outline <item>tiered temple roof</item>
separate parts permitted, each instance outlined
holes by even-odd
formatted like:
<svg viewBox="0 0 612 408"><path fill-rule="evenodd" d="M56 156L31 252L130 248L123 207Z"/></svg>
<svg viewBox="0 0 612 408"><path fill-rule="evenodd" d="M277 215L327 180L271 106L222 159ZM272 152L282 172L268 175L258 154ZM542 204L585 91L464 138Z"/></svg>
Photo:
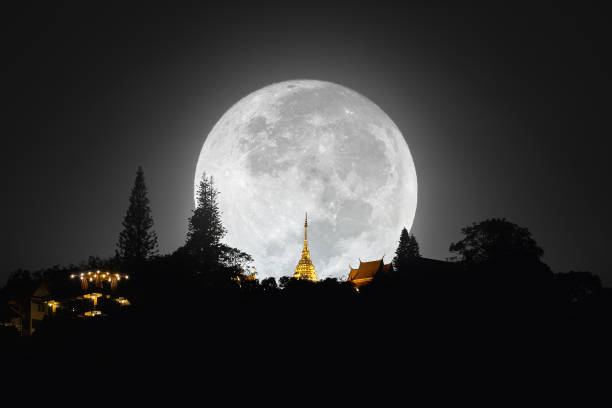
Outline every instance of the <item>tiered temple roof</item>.
<svg viewBox="0 0 612 408"><path fill-rule="evenodd" d="M370 283L378 272L389 272L392 267L392 263L384 264L383 259L365 262L360 261L359 267L356 269L349 265L350 271L347 281L352 283L358 289Z"/></svg>

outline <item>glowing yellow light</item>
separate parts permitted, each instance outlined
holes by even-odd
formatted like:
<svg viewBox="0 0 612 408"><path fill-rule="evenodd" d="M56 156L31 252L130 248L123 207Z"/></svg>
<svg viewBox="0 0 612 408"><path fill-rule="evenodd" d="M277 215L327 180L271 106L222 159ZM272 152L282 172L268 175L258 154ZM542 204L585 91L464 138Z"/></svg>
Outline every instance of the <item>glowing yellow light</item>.
<svg viewBox="0 0 612 408"><path fill-rule="evenodd" d="M97 301L98 297L100 297L103 295L100 293L88 293L90 294L86 294L82 297L92 299L94 307L97 305Z"/></svg>
<svg viewBox="0 0 612 408"><path fill-rule="evenodd" d="M310 257L310 253L308 248L307 231L308 226L306 217L304 226L305 230L304 240L304 244L301 257L296 267L293 277L297 279L304 279L312 281L318 281L318 277L314 266L312 262Z"/></svg>
<svg viewBox="0 0 612 408"><path fill-rule="evenodd" d="M51 307L53 313L57 312L56 311L56 309L59 304L60 303L54 300L51 300L47 302L47 304L50 308Z"/></svg>
<svg viewBox="0 0 612 408"><path fill-rule="evenodd" d="M115 300L122 306L126 306L130 305L130 302L126 298L120 297Z"/></svg>
<svg viewBox="0 0 612 408"><path fill-rule="evenodd" d="M87 281L91 282L98 287L102 287L105 281L109 283L111 291L112 290L116 289L118 280L119 282L122 278L127 279L130 277L126 274L114 273L107 271L91 271L82 273L80 278L82 282L83 289L87 291Z"/></svg>
<svg viewBox="0 0 612 408"><path fill-rule="evenodd" d="M92 317L97 315L101 315L101 312L97 310L91 310L93 311L88 311L83 314L86 316Z"/></svg>

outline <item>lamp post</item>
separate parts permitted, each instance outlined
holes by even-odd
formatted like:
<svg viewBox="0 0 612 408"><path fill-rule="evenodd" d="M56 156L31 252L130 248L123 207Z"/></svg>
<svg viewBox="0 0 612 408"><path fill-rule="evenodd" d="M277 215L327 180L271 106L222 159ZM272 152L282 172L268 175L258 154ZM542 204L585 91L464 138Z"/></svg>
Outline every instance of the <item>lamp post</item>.
<svg viewBox="0 0 612 408"><path fill-rule="evenodd" d="M83 295L84 298L88 298L92 300L94 309L96 308L97 304L97 299L103 295L100 293L90 293Z"/></svg>
<svg viewBox="0 0 612 408"><path fill-rule="evenodd" d="M51 300L47 302L47 304L51 309L53 314L54 313L56 312L56 309L59 304L60 303L54 300Z"/></svg>

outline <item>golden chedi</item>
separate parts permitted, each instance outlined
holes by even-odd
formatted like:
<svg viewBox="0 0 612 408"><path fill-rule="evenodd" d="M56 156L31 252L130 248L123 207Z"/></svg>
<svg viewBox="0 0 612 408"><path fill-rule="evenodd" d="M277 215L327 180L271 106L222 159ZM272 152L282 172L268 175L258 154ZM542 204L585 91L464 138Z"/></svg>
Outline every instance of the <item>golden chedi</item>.
<svg viewBox="0 0 612 408"><path fill-rule="evenodd" d="M305 227L304 246L302 252L301 258L298 263L292 278L300 279L304 279L312 281L318 281L317 273L313 264L310 258L310 254L308 249L307 232L308 225L307 220L307 213L304 226Z"/></svg>

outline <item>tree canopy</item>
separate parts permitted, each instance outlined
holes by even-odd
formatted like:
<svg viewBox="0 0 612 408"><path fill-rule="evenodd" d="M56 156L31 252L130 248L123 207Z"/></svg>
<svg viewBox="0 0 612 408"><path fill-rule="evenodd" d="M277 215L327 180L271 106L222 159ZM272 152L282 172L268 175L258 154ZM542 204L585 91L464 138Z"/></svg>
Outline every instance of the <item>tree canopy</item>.
<svg viewBox="0 0 612 408"><path fill-rule="evenodd" d="M226 229L222 226L221 213L218 203L218 197L219 193L215 186L213 177L204 173L200 182L197 193L197 205L189 219L187 237L183 251L195 258L198 270L209 272L229 269L235 272L241 271L245 264L252 260L249 255L237 249L225 245L222 240L226 233Z"/></svg>
<svg viewBox="0 0 612 408"><path fill-rule="evenodd" d="M221 240L225 236L226 231L222 224L217 200L218 192L215 187L213 177L208 177L204 174L198 188L197 195L197 205L188 221L188 230L185 248L190 254L195 255L215 263L219 263L221 256Z"/></svg>
<svg viewBox="0 0 612 408"><path fill-rule="evenodd" d="M414 259L421 257L420 252L419 245L414 235L409 233L405 227L401 231L399 243L393 262L394 268L398 271L404 271L407 267L407 263Z"/></svg>
<svg viewBox="0 0 612 408"><path fill-rule="evenodd" d="M543 251L532 237L528 229L517 225L503 218L491 218L471 225L462 229L463 239L450 245L450 251L458 254L465 263L477 265L478 264L508 262L514 263L539 262L543 255Z"/></svg>
<svg viewBox="0 0 612 408"><path fill-rule="evenodd" d="M139 166L137 172L135 182L130 195L129 206L122 224L123 228L119 236L118 249L118 257L121 263L130 265L143 262L152 256L157 254L157 237L156 232L152 229L154 224L147 194L147 189L142 168Z"/></svg>

